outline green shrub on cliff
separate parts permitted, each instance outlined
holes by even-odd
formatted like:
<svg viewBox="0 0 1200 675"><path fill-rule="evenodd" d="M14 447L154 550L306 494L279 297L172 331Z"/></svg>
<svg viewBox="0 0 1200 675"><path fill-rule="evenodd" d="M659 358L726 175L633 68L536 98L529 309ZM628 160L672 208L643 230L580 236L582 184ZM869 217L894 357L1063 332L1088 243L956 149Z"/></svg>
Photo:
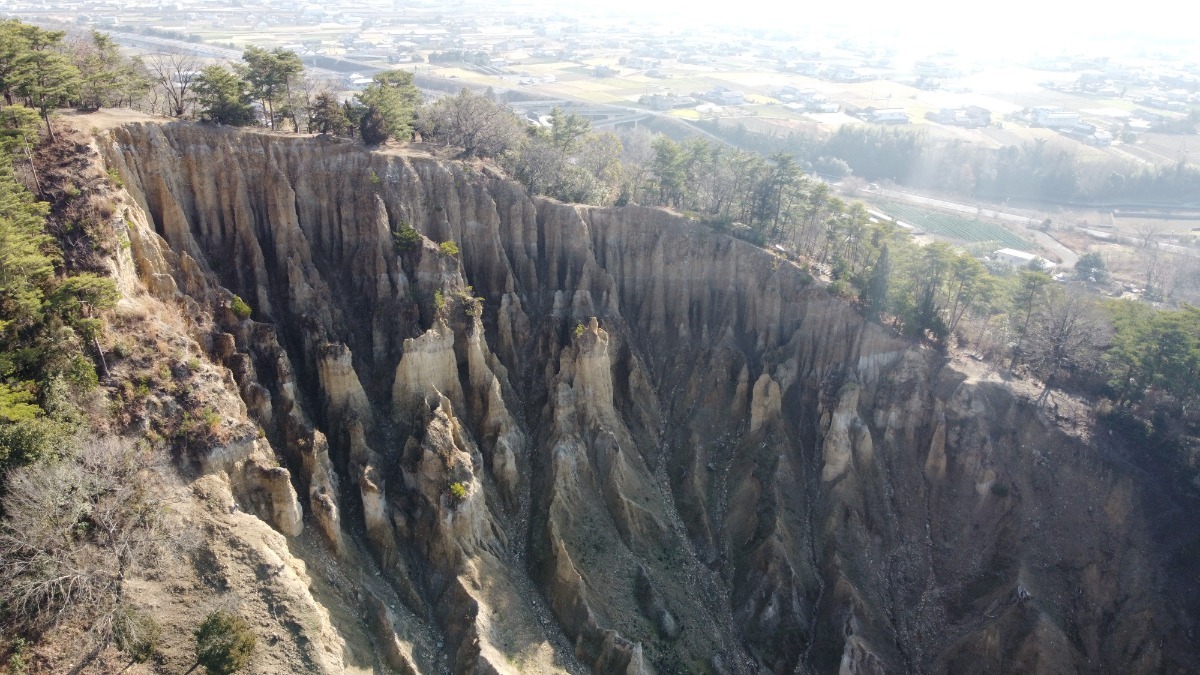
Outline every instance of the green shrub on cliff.
<svg viewBox="0 0 1200 675"><path fill-rule="evenodd" d="M252 307L237 295L234 295L230 307L231 310L239 319L244 320L249 318L252 313Z"/></svg>
<svg viewBox="0 0 1200 675"><path fill-rule="evenodd" d="M129 656L134 663L145 663L152 657L157 649L161 636L161 627L150 615L128 608L122 608L113 615L113 638L118 648Z"/></svg>
<svg viewBox="0 0 1200 675"><path fill-rule="evenodd" d="M247 621L227 612L217 611L210 614L195 632L197 662L213 675L226 675L236 672L249 664L257 640Z"/></svg>
<svg viewBox="0 0 1200 675"><path fill-rule="evenodd" d="M421 236L417 231L402 220L399 224L399 228L392 233L394 250L397 254L415 249L420 245Z"/></svg>

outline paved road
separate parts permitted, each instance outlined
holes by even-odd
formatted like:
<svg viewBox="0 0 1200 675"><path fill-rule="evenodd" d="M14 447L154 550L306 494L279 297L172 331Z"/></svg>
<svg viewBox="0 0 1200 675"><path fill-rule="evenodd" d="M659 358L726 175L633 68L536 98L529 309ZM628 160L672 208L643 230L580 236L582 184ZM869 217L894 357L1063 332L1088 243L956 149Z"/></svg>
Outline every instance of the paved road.
<svg viewBox="0 0 1200 675"><path fill-rule="evenodd" d="M1138 242L1132 238L1127 236L1123 236L1119 233L1094 230L1084 229L1083 232L1097 239L1113 242L1125 244L1132 247L1138 246ZM1161 250L1169 252L1196 258L1200 258L1200 250L1166 242L1155 242L1157 247Z"/></svg>

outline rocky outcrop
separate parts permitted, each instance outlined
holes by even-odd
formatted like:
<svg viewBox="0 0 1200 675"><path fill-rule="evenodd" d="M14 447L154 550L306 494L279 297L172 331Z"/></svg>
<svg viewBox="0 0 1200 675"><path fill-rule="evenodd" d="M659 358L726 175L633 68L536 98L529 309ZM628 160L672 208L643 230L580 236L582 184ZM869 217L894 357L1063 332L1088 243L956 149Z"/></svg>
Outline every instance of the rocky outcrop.
<svg viewBox="0 0 1200 675"><path fill-rule="evenodd" d="M257 514L283 534L289 536L299 535L303 528L301 508L288 470L281 467L264 466L257 460L253 458L237 465L231 473L236 478L235 487L241 503L250 511Z"/></svg>
<svg viewBox="0 0 1200 675"><path fill-rule="evenodd" d="M440 663L456 672L1058 672L1154 672L1195 667L1197 650L1183 638L1196 617L1163 593L1135 477L1119 468L1119 449L1098 437L1087 443L1043 420L1034 406L999 384L976 381L860 316L800 271L749 245L659 210L636 207L598 209L529 198L517 185L411 152L368 152L352 143L177 124L122 126L101 139L107 163L121 174L136 205L130 218L131 254L144 285L165 301L211 319L203 342L264 434L258 449L233 445L209 464L245 476L238 500L287 535L299 530L298 504L334 556L387 587L344 596L361 608L381 664L428 673ZM234 293L252 304L250 319L228 309ZM414 247L392 237L405 226L422 234ZM435 245L456 241L457 256Z"/></svg>

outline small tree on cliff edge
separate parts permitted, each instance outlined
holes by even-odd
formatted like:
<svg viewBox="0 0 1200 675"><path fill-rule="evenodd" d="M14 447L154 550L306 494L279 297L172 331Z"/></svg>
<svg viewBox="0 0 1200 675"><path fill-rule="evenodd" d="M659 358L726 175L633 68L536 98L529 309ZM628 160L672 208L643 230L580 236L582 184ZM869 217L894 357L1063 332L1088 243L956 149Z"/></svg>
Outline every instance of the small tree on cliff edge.
<svg viewBox="0 0 1200 675"><path fill-rule="evenodd" d="M311 110L309 128L323 134L343 135L347 131L350 125L350 121L347 117L344 108L339 104L334 96L326 91L317 96Z"/></svg>
<svg viewBox="0 0 1200 675"><path fill-rule="evenodd" d="M377 145L391 138L407 138L411 135L415 109L420 100L420 92L413 83L412 74L406 71L386 71L375 76L375 82L358 95L358 102L365 110L359 125L360 134L367 145Z"/></svg>
<svg viewBox="0 0 1200 675"><path fill-rule="evenodd" d="M464 88L458 95L444 98L420 107L417 118L417 126L423 140L441 142L463 148L463 157L485 156L496 157L509 150L519 141L523 129L520 120L506 107Z"/></svg>
<svg viewBox="0 0 1200 675"><path fill-rule="evenodd" d="M276 110L276 102L282 100L284 108L288 108L287 103L291 98L291 85L298 80L304 69L303 63L294 51L278 48L271 51L255 46L248 46L244 52L242 72L249 85L249 90L261 103L269 126L274 130L279 117L291 118L295 125L294 110Z"/></svg>

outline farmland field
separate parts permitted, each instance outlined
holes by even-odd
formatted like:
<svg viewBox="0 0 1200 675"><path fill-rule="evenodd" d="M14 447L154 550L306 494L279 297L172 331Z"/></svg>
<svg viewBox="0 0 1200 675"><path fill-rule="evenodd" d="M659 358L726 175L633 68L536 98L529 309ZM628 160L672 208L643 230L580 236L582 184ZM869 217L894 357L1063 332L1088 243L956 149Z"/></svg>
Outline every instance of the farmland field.
<svg viewBox="0 0 1200 675"><path fill-rule="evenodd" d="M1028 251L1033 250L1034 245L1005 228L997 224L961 216L932 211L909 205L898 204L893 202L880 202L875 205L879 210L901 221L922 229L932 235L967 243L975 243L993 241L1005 247Z"/></svg>

